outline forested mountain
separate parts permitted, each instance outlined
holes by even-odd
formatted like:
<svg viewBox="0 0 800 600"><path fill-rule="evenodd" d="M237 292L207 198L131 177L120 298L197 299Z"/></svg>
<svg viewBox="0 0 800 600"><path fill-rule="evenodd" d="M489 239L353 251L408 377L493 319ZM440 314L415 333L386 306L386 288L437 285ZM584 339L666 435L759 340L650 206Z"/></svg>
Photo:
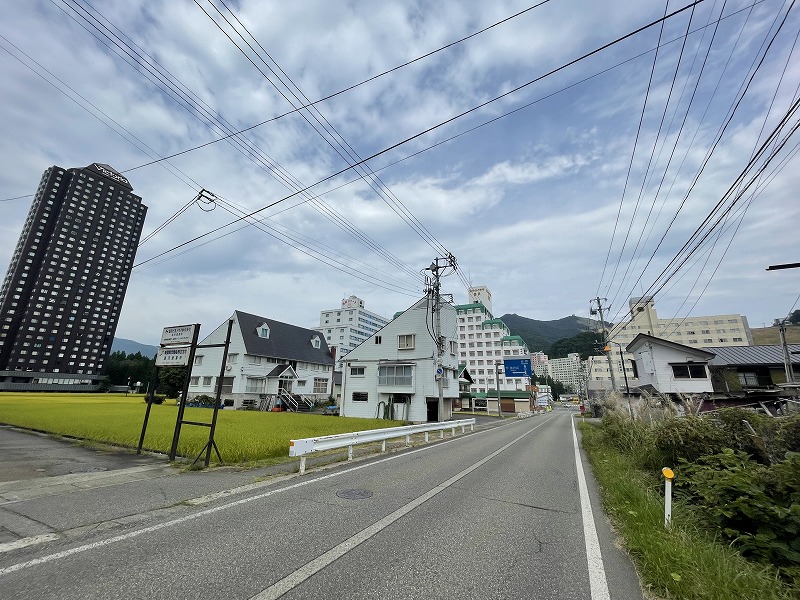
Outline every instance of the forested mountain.
<svg viewBox="0 0 800 600"><path fill-rule="evenodd" d="M522 337L531 352L537 352L541 351L549 354L551 348L554 343L565 338L571 338L590 329L597 326L597 322L584 317L580 317L573 315L560 319L548 321L542 321L520 316L516 314L507 314L500 317L509 328L512 334Z"/></svg>
<svg viewBox="0 0 800 600"><path fill-rule="evenodd" d="M133 340L122 338L114 338L112 345L112 352L123 352L127 354L141 353L144 357L153 358L156 354L158 350L158 346L154 346L140 343Z"/></svg>

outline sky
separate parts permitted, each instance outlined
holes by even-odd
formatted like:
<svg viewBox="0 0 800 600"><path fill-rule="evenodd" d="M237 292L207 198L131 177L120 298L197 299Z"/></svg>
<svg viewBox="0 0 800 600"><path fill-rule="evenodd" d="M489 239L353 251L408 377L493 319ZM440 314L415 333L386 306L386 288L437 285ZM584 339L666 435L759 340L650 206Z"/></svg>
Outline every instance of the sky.
<svg viewBox="0 0 800 600"><path fill-rule="evenodd" d="M767 266L800 262L800 163L797 159L800 7L774 0L642 2L638 0L349 1L189 0L37 0L4 2L0 30L0 268L9 263L41 175L51 165L69 168L104 162L125 175L148 209L116 336L156 345L163 327L198 322L206 335L238 309L303 327L318 327L320 311L337 307L350 294L362 298L368 310L390 317L423 295L432 262L451 256L456 268L442 269L442 290L457 303L467 303L467 285L488 286L495 316L511 313L542 320L589 315L590 299L600 298L608 321L623 320L631 296L653 295L660 318L740 313L758 328L799 308L800 269L767 270Z"/></svg>

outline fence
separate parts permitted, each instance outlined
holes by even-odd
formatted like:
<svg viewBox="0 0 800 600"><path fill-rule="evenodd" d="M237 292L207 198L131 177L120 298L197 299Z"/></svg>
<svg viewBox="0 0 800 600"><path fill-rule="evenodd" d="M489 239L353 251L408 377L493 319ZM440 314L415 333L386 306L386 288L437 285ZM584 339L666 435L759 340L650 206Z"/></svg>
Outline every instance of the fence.
<svg viewBox="0 0 800 600"><path fill-rule="evenodd" d="M454 437L457 428L461 428L461 432L464 433L468 425L473 432L475 423L475 418L444 422L438 422L371 430L294 440L290 440L289 457L300 457L300 474L304 474L307 454L314 452L347 447L348 451L348 461L353 459L353 446L359 444L382 441L381 452L386 452L386 440L405 437L406 446L410 446L410 436L419 433L425 433L425 441L428 442L430 431L440 431L440 437L444 437L444 430L451 429Z"/></svg>

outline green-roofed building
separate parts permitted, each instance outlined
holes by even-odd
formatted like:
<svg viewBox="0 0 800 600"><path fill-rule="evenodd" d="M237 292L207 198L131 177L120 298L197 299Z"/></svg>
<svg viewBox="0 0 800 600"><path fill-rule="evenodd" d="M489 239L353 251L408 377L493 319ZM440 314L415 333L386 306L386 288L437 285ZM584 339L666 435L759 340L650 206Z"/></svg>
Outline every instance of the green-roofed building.
<svg viewBox="0 0 800 600"><path fill-rule="evenodd" d="M459 362L466 366L473 380L470 389L472 396L485 398L487 391L499 389L503 391L527 393L530 382L527 377L512 377L506 378L502 366L503 359L524 358L530 355L527 346L520 336L513 335L505 323L492 315L491 292L484 286L477 286L468 289L469 303L456 306L458 322L459 348Z"/></svg>

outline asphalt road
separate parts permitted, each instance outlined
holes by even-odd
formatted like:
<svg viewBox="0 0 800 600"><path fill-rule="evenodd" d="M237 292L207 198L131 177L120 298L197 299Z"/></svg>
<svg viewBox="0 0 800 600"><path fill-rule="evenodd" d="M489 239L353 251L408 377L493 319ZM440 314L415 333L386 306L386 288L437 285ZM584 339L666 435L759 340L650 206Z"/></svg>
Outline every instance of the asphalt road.
<svg viewBox="0 0 800 600"><path fill-rule="evenodd" d="M0 482L0 523L15 539L0 546L0 596L18 599L204 598L261 599L438 598L638 599L643 595L629 558L620 552L601 510L588 466L579 457L570 412L559 410L523 420L507 419L503 424L412 449L308 471L304 476L223 469L185 473L155 469L142 478L139 465L118 470L121 480L42 493L47 487ZM7 487L20 486L17 497Z"/></svg>

